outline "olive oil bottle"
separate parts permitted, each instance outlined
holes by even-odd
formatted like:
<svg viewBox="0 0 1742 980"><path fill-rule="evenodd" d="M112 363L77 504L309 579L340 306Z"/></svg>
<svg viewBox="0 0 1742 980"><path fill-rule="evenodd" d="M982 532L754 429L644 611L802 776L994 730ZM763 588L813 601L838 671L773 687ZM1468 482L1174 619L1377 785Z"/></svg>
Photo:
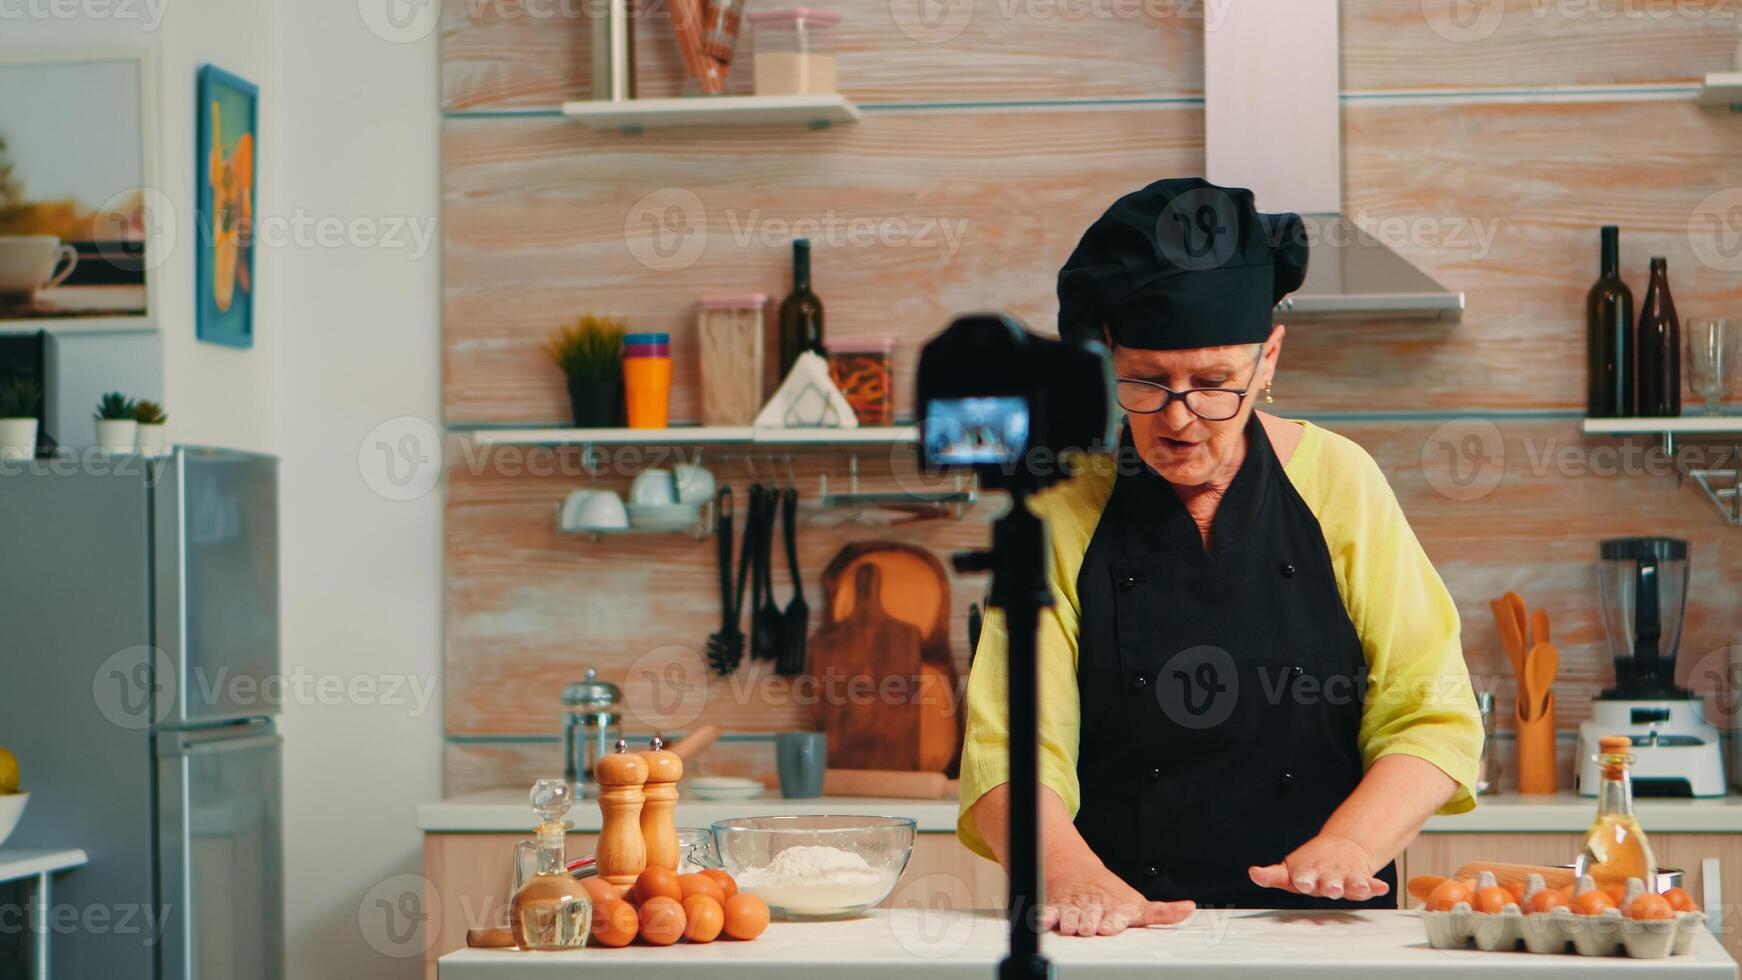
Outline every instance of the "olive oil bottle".
<svg viewBox="0 0 1742 980"><path fill-rule="evenodd" d="M1575 862L1575 876L1591 875L1599 888L1625 884L1629 878L1639 878L1650 892L1656 889L1657 865L1648 841L1633 813L1630 765L1633 760L1630 739L1624 735L1600 738L1598 758L1602 765L1597 818L1588 833L1582 850Z"/></svg>

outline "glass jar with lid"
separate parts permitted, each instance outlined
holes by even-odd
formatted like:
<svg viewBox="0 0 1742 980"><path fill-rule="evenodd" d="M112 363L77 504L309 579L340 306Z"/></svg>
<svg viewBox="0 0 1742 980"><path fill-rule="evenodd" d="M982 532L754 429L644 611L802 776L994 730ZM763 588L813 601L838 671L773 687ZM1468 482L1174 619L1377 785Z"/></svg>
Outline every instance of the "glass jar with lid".
<svg viewBox="0 0 1742 980"><path fill-rule="evenodd" d="M832 28L842 20L839 13L801 8L751 12L746 16L753 28L753 67L755 94L760 95L831 95L837 93L837 71Z"/></svg>

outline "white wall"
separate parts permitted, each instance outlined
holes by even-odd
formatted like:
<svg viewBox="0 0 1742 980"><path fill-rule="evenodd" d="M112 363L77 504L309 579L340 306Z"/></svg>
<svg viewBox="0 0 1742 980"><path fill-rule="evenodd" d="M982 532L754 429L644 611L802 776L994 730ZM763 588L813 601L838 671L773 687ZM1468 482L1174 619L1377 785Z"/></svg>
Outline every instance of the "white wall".
<svg viewBox="0 0 1742 980"><path fill-rule="evenodd" d="M150 383L140 380L137 362L111 380L102 365L135 358L142 338L123 334L87 335L68 342L77 348L72 387L105 391L119 388L136 397L162 397L171 418L169 436L175 441L272 452L275 441L276 333L275 279L270 258L258 257L254 349L240 350L199 343L194 339L194 175L197 69L210 62L260 84L271 80L276 71L275 0L135 0L129 3L6 4L0 11L0 54L7 50L142 48L155 52L156 186L170 206L175 244L151 274L156 277L162 373ZM88 421L90 401L55 433L67 446L91 445L93 434ZM274 88L264 85L259 136L264 148L275 143ZM258 162L263 210L271 205L275 161L267 149Z"/></svg>
<svg viewBox="0 0 1742 980"><path fill-rule="evenodd" d="M339 219L357 230L344 244L289 246L278 251L279 446L283 457L284 641L289 661L313 675L415 684L434 698L419 712L410 695L348 698L337 704L294 704L286 709L288 952L291 978L410 978L421 975L421 945L400 910L416 913L422 854L414 807L440 795L441 489L422 495L440 458L432 426L439 418L439 250L369 244L376 233L407 242L402 220L432 234L439 205L439 121L434 31L410 30L391 42L368 30L360 13L369 6L432 10L440 5L388 0L283 0L279 6L278 203L282 213L315 222Z"/></svg>

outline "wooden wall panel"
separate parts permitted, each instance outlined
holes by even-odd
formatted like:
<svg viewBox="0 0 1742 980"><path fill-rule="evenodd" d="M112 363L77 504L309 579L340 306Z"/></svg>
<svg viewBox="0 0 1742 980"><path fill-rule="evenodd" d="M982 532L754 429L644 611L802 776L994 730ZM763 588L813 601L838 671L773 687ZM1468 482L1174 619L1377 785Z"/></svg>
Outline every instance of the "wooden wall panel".
<svg viewBox="0 0 1742 980"><path fill-rule="evenodd" d="M1688 82L1710 71L1729 70L1742 22L1742 6L1731 0L1501 0L1473 4L1450 0L1342 0L1342 68L1344 90L1447 88L1460 89L1630 83Z"/></svg>
<svg viewBox="0 0 1742 980"><path fill-rule="evenodd" d="M581 478L474 475L461 469L449 477L446 720L449 734L553 734L559 688L588 665L627 688L630 731L681 730L700 719L744 732L808 728L808 711L758 663L730 682L706 677L699 667L703 644L719 622L711 545L672 538L620 538L595 545L556 534L552 508ZM1605 475L1615 443L1579 436L1573 419L1489 421L1475 418L1452 422L1340 422L1329 426L1365 446L1385 470L1420 539L1457 602L1463 621L1466 658L1478 688L1495 691L1503 715L1511 711L1513 688L1487 603L1510 588L1549 613L1563 663L1557 698L1561 723L1569 728L1588 715L1590 697L1611 680L1592 567L1598 539L1635 534L1666 534L1690 539L1695 573L1680 677L1703 693L1715 693L1742 622L1742 596L1726 584L1742 580L1742 560L1697 489L1648 470L1664 463L1641 453L1634 475ZM961 522L931 522L887 529L851 523L828 527L838 516L807 512L800 555L814 609L821 568L846 541L893 533L943 554L985 541L990 502ZM521 775L557 760L555 747L465 746L450 749L450 778L466 788L480 788L490 770ZM967 653L962 610L984 590L984 579L956 579L952 636L964 667ZM800 458L796 469L803 488L841 462L819 453ZM771 759L735 745L730 770L766 776ZM743 466L724 462L718 471L743 486ZM1714 716L1728 720L1734 706L1713 698ZM1487 442L1481 453L1465 454L1466 438ZM782 570L776 595L783 603L789 592ZM600 484L621 487L626 475L600 479Z"/></svg>
<svg viewBox="0 0 1742 980"><path fill-rule="evenodd" d="M809 232L815 241L814 282L826 305L830 337L886 333L901 338L897 368L905 379L918 344L960 311L1004 308L1045 329L1056 321L1055 274L1084 229L1116 197L1160 175L1200 173L1202 120L1197 110L1145 108L1097 112L1045 111L885 114L860 125L815 132L781 129L657 132L634 138L596 134L561 120L449 120L445 140L444 269L447 418L456 422L560 421L567 413L563 381L540 349L549 332L584 311L626 316L640 328L672 332L676 375L673 418L695 419L699 411L693 303L702 292L759 290L778 298L790 289L790 238Z"/></svg>
<svg viewBox="0 0 1742 980"><path fill-rule="evenodd" d="M843 21L834 31L842 92L864 103L1150 98L1200 94L1202 82L1202 17L1176 12L1173 4L1097 4L1098 16L1078 0L1034 2L971 0L939 5L920 0L821 0L812 7L841 12ZM590 37L585 0L445 0L441 39L443 105L449 110L547 107L590 96ZM684 77L666 5L655 0L640 4L634 24L637 93L644 97L680 95ZM750 91L754 32L745 27L731 79L736 90Z"/></svg>

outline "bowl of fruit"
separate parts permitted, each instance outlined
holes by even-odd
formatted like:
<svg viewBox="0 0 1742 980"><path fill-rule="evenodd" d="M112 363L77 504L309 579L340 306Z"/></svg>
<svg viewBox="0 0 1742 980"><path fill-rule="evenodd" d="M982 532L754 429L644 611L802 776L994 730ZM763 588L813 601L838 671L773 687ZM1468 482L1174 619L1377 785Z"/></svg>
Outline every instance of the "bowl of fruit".
<svg viewBox="0 0 1742 980"><path fill-rule="evenodd" d="M30 795L21 790L19 766L15 757L4 748L0 748L0 845L4 843L19 823Z"/></svg>

